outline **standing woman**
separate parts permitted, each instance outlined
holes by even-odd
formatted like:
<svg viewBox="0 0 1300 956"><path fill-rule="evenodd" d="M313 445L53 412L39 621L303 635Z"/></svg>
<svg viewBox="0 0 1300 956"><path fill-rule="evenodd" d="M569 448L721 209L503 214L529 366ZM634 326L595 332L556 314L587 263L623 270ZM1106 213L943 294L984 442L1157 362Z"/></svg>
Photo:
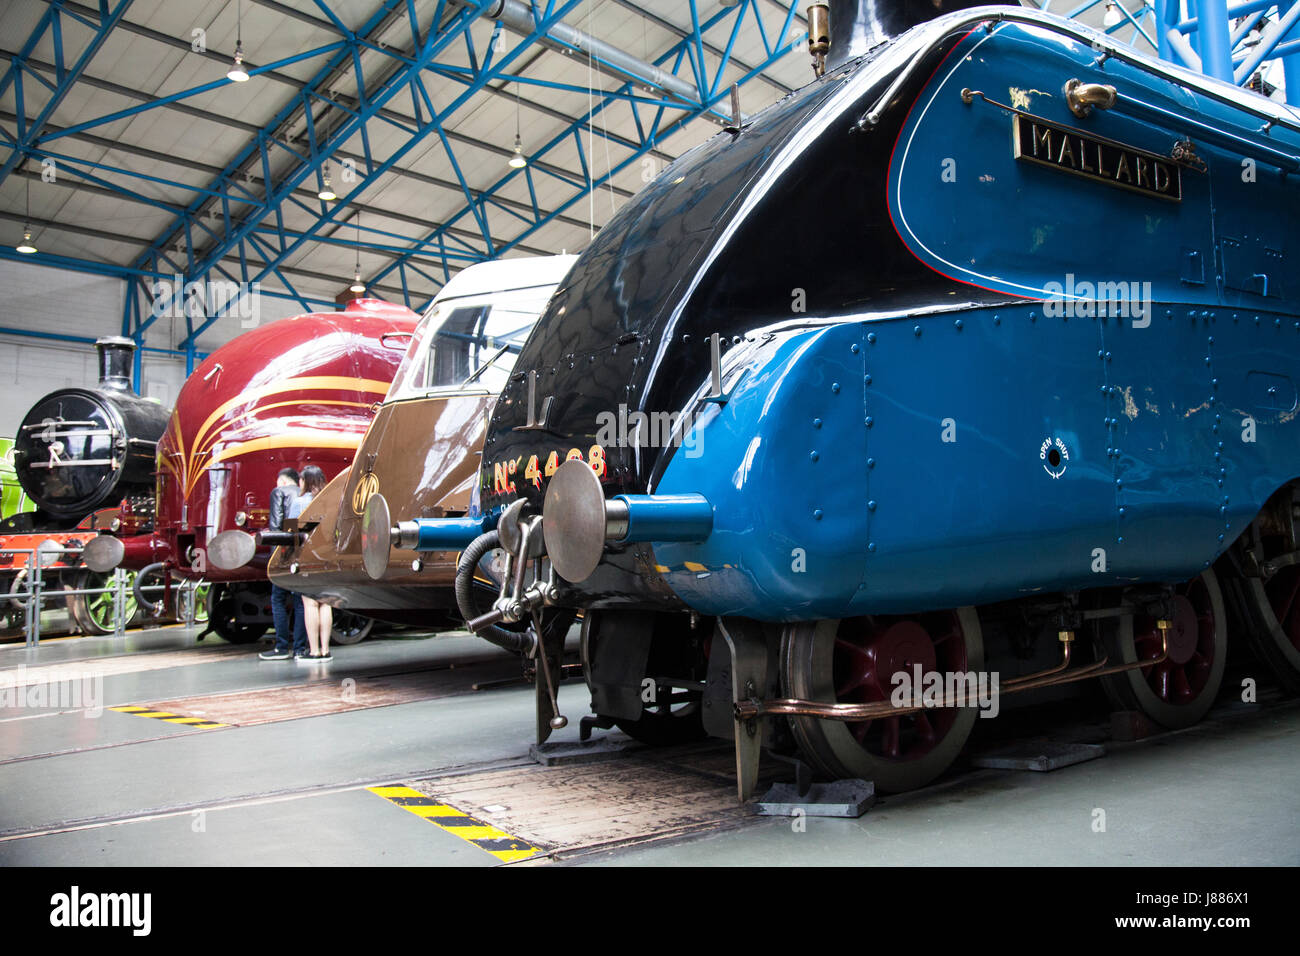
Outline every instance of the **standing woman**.
<svg viewBox="0 0 1300 956"><path fill-rule="evenodd" d="M310 597L302 595L303 617L309 649L309 653L296 659L311 663L332 661L329 646L332 627L332 607L321 603ZM298 518L317 493L323 489L326 482L322 469L314 465L308 465L301 473L302 494L290 506L289 517Z"/></svg>

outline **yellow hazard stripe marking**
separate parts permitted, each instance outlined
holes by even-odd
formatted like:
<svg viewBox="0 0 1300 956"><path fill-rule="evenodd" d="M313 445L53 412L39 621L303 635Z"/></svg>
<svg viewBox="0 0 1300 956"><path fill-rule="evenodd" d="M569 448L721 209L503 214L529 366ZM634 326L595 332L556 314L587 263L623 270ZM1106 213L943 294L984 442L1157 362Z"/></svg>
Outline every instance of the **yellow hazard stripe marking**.
<svg viewBox="0 0 1300 956"><path fill-rule="evenodd" d="M410 787L389 785L367 788L373 793L487 852L503 862L512 862L528 858L542 851L538 848L466 813Z"/></svg>
<svg viewBox="0 0 1300 956"><path fill-rule="evenodd" d="M706 572L711 573L711 569L706 565L695 562L686 561L681 567L673 567L657 564L655 566L656 571L662 574L675 573L701 573ZM733 565L727 563L722 565L720 569L716 568L712 570L734 570Z"/></svg>
<svg viewBox="0 0 1300 956"><path fill-rule="evenodd" d="M201 729L209 729L229 726L225 724L200 717L186 716L135 705L124 705L107 708L108 710L137 716L159 719L165 722Z"/></svg>

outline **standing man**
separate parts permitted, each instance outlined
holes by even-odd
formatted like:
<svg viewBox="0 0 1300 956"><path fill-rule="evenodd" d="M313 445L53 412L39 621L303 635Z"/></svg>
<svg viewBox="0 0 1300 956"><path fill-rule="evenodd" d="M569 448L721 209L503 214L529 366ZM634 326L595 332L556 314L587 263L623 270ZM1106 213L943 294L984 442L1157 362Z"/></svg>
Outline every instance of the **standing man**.
<svg viewBox="0 0 1300 956"><path fill-rule="evenodd" d="M286 660L306 653L306 636L300 624L296 627L290 622L289 603L293 602L296 622L300 622L303 616L303 609L300 596L271 583L271 604L275 630L275 644L273 649L259 653L260 660ZM275 488L271 492L269 509L268 530L283 531L283 523L299 493L299 474L294 468L286 467L279 472Z"/></svg>

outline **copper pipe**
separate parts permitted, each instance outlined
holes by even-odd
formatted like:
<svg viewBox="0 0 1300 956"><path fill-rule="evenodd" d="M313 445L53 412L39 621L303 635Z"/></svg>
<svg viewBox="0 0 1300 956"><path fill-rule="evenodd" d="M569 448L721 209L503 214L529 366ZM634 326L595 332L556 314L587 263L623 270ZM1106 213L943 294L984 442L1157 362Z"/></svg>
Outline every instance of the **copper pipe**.
<svg viewBox="0 0 1300 956"><path fill-rule="evenodd" d="M897 707L887 701L858 704L831 704L801 699L787 698L762 701L755 699L735 702L734 709L736 720L746 720L766 716L806 716L850 722L907 715L920 711L970 705L945 697L942 702L931 706L917 705ZM1161 633L1162 645L1161 653L1156 658L1107 667L1108 658L1070 670L1066 670L1071 658L1071 640L1063 641L1062 661L1056 667L1011 679L1000 685L998 696L1074 682L1085 679L1106 676L1163 663L1168 657L1168 621L1159 621L1157 626Z"/></svg>
<svg viewBox="0 0 1300 956"><path fill-rule="evenodd" d="M1062 659L1056 667L1043 671L1006 680L1000 683L1000 693L1004 691L1008 692L1018 686L1065 671L1072 658L1073 637L1062 640Z"/></svg>

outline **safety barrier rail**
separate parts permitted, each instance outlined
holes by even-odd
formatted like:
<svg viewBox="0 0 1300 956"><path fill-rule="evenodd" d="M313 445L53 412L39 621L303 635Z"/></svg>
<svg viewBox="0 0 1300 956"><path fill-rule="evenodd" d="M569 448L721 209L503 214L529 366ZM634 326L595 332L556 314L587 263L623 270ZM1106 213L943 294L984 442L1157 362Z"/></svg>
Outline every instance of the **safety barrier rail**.
<svg viewBox="0 0 1300 956"><path fill-rule="evenodd" d="M39 646L41 630L41 613L47 599L62 599L73 596L112 595L113 636L124 637L127 620L127 604L134 591L125 570L116 568L109 583L99 588L46 587L44 576L46 570L64 571L76 569L67 567L49 568L53 560L62 561L68 555L79 554L82 548L61 548L56 554L36 548L0 548L0 556L26 556L25 564L13 563L14 571L25 572L19 588L17 575L8 594L0 596L0 604L20 604L25 611L24 623L25 647ZM177 594L178 619L187 626L194 625L197 611L195 596L203 581L183 580L172 585ZM141 592L166 591L168 584L140 585Z"/></svg>

